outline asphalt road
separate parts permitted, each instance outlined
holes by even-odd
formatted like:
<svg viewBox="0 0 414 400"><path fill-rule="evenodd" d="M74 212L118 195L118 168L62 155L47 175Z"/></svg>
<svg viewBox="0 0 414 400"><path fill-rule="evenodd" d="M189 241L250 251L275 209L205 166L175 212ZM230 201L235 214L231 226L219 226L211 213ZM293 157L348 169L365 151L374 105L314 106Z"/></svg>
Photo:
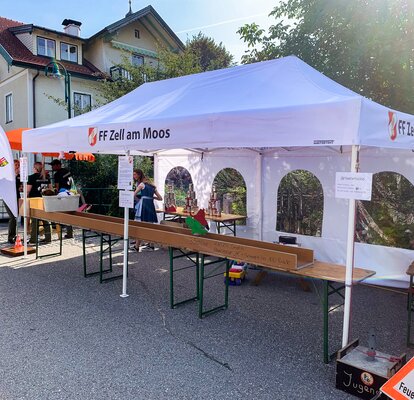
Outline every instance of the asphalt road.
<svg viewBox="0 0 414 400"><path fill-rule="evenodd" d="M297 278L279 274L269 274L259 286L250 285L257 271L249 271L247 279L241 286L230 287L229 308L200 320L197 314L197 303L189 303L173 310L169 308L169 267L168 251L162 250L130 254L130 267L127 298L120 298L122 284L120 280L100 284L97 277L83 278L80 232L76 230L74 239L65 241L63 256L35 261L32 255L26 260L10 258L0 255L0 400L28 399L32 400L57 399L196 399L351 399L355 398L335 388L335 362L325 366L322 361L322 307L315 289L310 292L303 291ZM351 337L366 345L370 328L376 328L378 350L396 356L404 352L413 355L406 347L406 294L360 285L354 288ZM223 302L224 286L222 276L208 281L205 297L207 306L217 305ZM177 275L177 297L182 298L195 292L194 271L186 270ZM341 308L331 316L330 334L331 350L340 348L343 315ZM97 247L88 247L88 262L91 268L98 268ZM114 273L122 272L122 257L118 252L115 256ZM0 247L5 246L5 225L0 227ZM41 251L52 250L57 243L42 247Z"/></svg>

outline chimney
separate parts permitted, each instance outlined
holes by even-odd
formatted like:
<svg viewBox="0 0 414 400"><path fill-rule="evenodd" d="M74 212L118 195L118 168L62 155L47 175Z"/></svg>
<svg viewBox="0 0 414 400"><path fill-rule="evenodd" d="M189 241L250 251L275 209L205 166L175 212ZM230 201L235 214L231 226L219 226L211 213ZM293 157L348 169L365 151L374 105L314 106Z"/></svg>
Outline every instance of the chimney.
<svg viewBox="0 0 414 400"><path fill-rule="evenodd" d="M64 32L67 34L74 36L80 37L80 27L82 24L81 22L70 19L65 19L62 23L62 24L64 27Z"/></svg>

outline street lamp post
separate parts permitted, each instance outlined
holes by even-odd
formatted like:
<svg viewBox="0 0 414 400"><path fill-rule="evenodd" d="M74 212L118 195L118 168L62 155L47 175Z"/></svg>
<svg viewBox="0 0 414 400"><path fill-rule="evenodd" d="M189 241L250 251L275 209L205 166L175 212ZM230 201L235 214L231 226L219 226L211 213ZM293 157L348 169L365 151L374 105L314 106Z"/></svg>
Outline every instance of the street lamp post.
<svg viewBox="0 0 414 400"><path fill-rule="evenodd" d="M71 119L71 75L61 63L55 61L51 61L46 65L45 70L45 75L50 77L60 79L64 79L65 87L65 103L67 104L68 114L68 118Z"/></svg>

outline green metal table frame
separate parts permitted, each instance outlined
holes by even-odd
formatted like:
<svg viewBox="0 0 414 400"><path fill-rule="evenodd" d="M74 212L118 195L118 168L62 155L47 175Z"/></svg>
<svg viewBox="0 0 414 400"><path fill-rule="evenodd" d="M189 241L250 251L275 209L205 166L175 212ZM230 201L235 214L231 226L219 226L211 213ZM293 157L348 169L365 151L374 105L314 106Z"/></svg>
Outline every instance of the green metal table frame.
<svg viewBox="0 0 414 400"><path fill-rule="evenodd" d="M226 229L227 228L231 233L232 231L233 236L236 236L236 220L231 220L233 221L215 221L217 230L217 233L220 234L222 229Z"/></svg>
<svg viewBox="0 0 414 400"><path fill-rule="evenodd" d="M187 251L180 249L169 247L170 271L170 308L174 308L180 305L193 301L199 300L199 296L200 292L199 287L199 254L195 252ZM195 271L196 291L195 296L182 300L175 302L174 285L174 274L178 272L195 268L196 272ZM181 258L186 258L191 264L174 269L174 260Z"/></svg>
<svg viewBox="0 0 414 400"><path fill-rule="evenodd" d="M47 257L58 256L62 255L62 246L63 248L62 239L63 241L62 234L62 228L60 224L55 224L60 226L59 241L59 252L57 252L46 254L39 255L39 233L40 235L39 226L39 221L36 217L36 219L33 219L32 223L35 223L36 235L36 241L35 245L36 253L36 259L39 259ZM52 234L52 226L51 229L51 236Z"/></svg>
<svg viewBox="0 0 414 400"><path fill-rule="evenodd" d="M414 288L413 281L413 275L410 275L410 279L408 291L408 298L407 309L408 313L407 324L407 347L414 347L414 343L411 340L411 333L412 313L414 312L413 295Z"/></svg>
<svg viewBox="0 0 414 400"><path fill-rule="evenodd" d="M345 296L344 296L345 284L326 280L322 280L323 288L323 292L321 300L323 309L323 360L325 364L328 364L331 360L335 358L337 351L330 354L329 351L329 314L333 312L338 308L343 306L344 302ZM340 297L343 301L341 303L334 306L330 306L329 301L331 296L336 295ZM312 282L318 295L319 295L318 289L312 279Z"/></svg>
<svg viewBox="0 0 414 400"><path fill-rule="evenodd" d="M124 239L119 237L115 238L108 234L82 229L83 258L84 277L89 277L99 275L100 279L100 283L111 281L122 278L122 274L105 278L104 279L104 274L113 273L112 262L112 249L114 245ZM86 248L86 241L91 238L95 238L100 237L100 254L99 271L89 272L87 271ZM103 259L104 255L107 251L109 255L109 266L106 270L103 265L104 264ZM105 244L108 247L104 248Z"/></svg>
<svg viewBox="0 0 414 400"><path fill-rule="evenodd" d="M200 318L218 311L228 308L228 294L229 278L230 260L216 257L208 256L190 251L169 247L170 267L170 307L174 308L180 305L193 301L199 301L198 313ZM222 267L225 264L224 304L212 308L204 311L204 284L205 280L219 276L223 276L223 272ZM175 303L174 286L174 274L178 272L190 269L191 268L195 268L195 277L196 285L195 296L176 302ZM174 260L181 258L186 258L190 263L184 266L180 266L179 268L174 268ZM212 265L216 266L213 269L208 268ZM206 266L210 271L206 272ZM207 256L209 259L205 260Z"/></svg>

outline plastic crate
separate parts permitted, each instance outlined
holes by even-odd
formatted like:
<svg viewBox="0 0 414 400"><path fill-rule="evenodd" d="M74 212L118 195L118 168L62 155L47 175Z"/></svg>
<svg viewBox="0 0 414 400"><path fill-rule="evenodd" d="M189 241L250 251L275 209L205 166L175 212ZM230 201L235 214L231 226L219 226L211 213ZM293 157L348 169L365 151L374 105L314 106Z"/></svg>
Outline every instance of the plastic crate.
<svg viewBox="0 0 414 400"><path fill-rule="evenodd" d="M55 212L72 211L76 211L79 207L79 201L80 195L71 195L69 196L44 196L43 198L44 210L47 212Z"/></svg>

